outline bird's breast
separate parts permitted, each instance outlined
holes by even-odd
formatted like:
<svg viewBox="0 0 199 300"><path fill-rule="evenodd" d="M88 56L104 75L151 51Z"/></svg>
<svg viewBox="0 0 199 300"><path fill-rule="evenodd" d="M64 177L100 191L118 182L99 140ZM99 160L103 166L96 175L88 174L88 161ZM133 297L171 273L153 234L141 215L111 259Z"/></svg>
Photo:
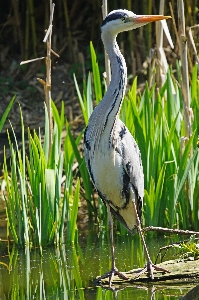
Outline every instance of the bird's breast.
<svg viewBox="0 0 199 300"><path fill-rule="evenodd" d="M91 167L94 184L96 188L100 193L106 201L113 203L115 207L120 208L124 207L127 199L126 200L125 194L123 189L124 187L124 171L121 159L117 153L114 149L109 149L108 152L99 151L95 151L95 154L91 163Z"/></svg>

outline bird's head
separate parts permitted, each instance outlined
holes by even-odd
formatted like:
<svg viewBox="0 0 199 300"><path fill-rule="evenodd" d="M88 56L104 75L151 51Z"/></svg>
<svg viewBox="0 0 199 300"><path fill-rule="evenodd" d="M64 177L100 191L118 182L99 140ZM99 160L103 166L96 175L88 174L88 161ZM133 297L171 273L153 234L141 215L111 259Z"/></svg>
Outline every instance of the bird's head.
<svg viewBox="0 0 199 300"><path fill-rule="evenodd" d="M157 15L137 15L130 11L121 9L117 9L119 10L114 10L107 15L103 21L101 28L101 31L102 35L105 31L116 35L121 32L126 31L132 30L145 25L151 22L162 20L170 18L169 16Z"/></svg>

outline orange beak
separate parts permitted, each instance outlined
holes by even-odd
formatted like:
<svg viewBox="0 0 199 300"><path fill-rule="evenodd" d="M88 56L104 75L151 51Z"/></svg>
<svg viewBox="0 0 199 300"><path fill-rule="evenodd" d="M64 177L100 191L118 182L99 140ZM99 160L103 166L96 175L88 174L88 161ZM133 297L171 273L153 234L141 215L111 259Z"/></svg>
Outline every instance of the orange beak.
<svg viewBox="0 0 199 300"><path fill-rule="evenodd" d="M171 16L155 15L137 15L135 19L135 22L139 24L144 23L146 23L158 21L171 18Z"/></svg>

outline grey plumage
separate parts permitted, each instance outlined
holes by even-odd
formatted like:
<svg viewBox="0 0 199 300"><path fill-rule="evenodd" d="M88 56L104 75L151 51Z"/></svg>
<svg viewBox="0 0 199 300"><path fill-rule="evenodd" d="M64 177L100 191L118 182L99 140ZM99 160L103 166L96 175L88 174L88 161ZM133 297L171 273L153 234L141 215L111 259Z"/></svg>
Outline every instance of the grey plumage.
<svg viewBox="0 0 199 300"><path fill-rule="evenodd" d="M111 211L124 225L131 232L136 225L135 216L131 215L132 220L131 224L124 219L124 214L128 208L130 191L129 190L130 186L134 189L136 205L138 208L138 215L141 216L141 212L144 189L144 178L141 158L139 149L134 139L124 124L119 119L119 113L126 87L126 83L127 73L125 61L119 49L116 39L116 35L110 35L110 30L106 29L107 22L116 21L120 18L127 16L127 12L118 10L114 13L109 14L102 26L102 38L111 62L112 73L112 77L110 85L106 94L99 104L94 110L90 118L88 126L85 133L84 144L84 148L86 163L93 182L103 200L110 204Z"/></svg>
<svg viewBox="0 0 199 300"><path fill-rule="evenodd" d="M119 118L119 114L127 84L127 72L125 60L120 51L116 40L117 34L120 32L137 28L146 24L149 22L166 18L168 18L163 16L138 16L133 13L126 10L117 10L110 13L105 19L102 24L101 31L101 35L103 43L111 63L112 77L107 92L99 104L94 110L89 120L89 123L84 136L84 149L86 164L94 185L100 196L107 206L108 212L110 212L132 233L134 228L137 227L143 241L144 246L146 246L144 240L140 227L140 222L144 192L144 179L142 163L140 152L137 144L129 131ZM112 242L112 270L105 275L110 276L110 283L113 275L117 273L119 276L124 277L115 267L113 241ZM147 249L145 249L147 256L148 263L152 265ZM110 222L113 221L109 215ZM146 270L150 271L148 265Z"/></svg>
<svg viewBox="0 0 199 300"><path fill-rule="evenodd" d="M111 211L116 218L132 233L134 228L137 224L135 218L134 213L129 211L128 214L131 219L127 221L124 217L129 208L130 194L129 188L132 187L134 191L136 205L139 217L141 218L141 213L144 188L144 179L141 158L139 149L134 139L124 124L117 118L114 125L114 140L110 141L107 151L100 146L100 143L96 145L92 156L92 146L89 145L87 138L87 128L85 135L85 155L87 166L93 182L101 198L110 205ZM103 143L104 135L107 133L103 133L99 142ZM100 161L100 167L96 162Z"/></svg>

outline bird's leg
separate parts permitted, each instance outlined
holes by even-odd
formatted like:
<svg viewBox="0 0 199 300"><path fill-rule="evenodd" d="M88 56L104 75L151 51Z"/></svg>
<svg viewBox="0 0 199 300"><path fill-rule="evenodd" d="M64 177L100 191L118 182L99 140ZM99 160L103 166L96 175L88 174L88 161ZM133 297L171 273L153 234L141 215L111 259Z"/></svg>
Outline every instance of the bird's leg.
<svg viewBox="0 0 199 300"><path fill-rule="evenodd" d="M107 203L106 205L107 207L108 219L110 231L110 235L111 249L112 268L110 272L110 277L109 275L110 281L109 280L110 285L111 285L114 275L117 275L122 278L127 280L128 278L123 273L119 272L115 265L115 260L114 249L114 245L113 228L113 221L110 209L110 207Z"/></svg>
<svg viewBox="0 0 199 300"><path fill-rule="evenodd" d="M126 280L130 279L123 274L124 273L119 272L115 265L114 247L113 229L113 221L110 209L110 207L107 203L106 205L107 207L108 219L110 231L110 237L111 247L111 251L112 267L110 271L101 276L97 278L97 282L98 282L102 279L109 277L109 285L111 286L113 279L114 275L118 275L119 277Z"/></svg>
<svg viewBox="0 0 199 300"><path fill-rule="evenodd" d="M107 203L107 206L108 219L110 234L111 248L111 252L112 266L112 270L115 270L116 269L115 262L115 256L114 251L115 253L114 244L113 229L113 221L112 216L110 211L110 207Z"/></svg>
<svg viewBox="0 0 199 300"><path fill-rule="evenodd" d="M136 217L137 227L138 232L141 238L143 246L144 246L144 250L146 254L147 259L147 263L145 267L136 277L136 278L141 277L139 276L147 271L149 276L153 281L154 277L153 270L154 269L157 271L167 272L169 273L171 272L167 270L159 267L153 264L150 257L146 244L141 228L140 220L138 215L137 212L136 205L134 199L133 200L133 205Z"/></svg>

